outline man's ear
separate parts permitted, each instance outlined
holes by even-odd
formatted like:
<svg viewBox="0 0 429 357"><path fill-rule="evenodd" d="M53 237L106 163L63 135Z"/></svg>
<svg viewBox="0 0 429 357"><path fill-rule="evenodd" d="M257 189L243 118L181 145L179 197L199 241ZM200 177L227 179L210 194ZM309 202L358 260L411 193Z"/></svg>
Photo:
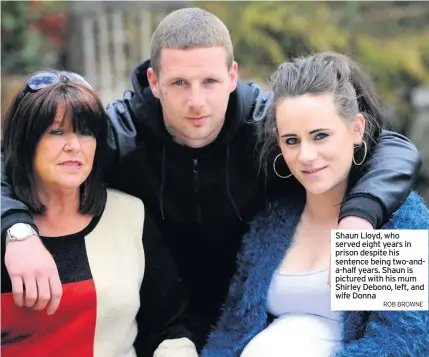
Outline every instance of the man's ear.
<svg viewBox="0 0 429 357"><path fill-rule="evenodd" d="M238 65L236 61L233 61L231 68L229 72L230 82L230 93L231 93L235 90L237 86L238 76Z"/></svg>
<svg viewBox="0 0 429 357"><path fill-rule="evenodd" d="M156 74L152 68L149 68L147 71L147 78L151 89L154 96L159 99L159 82Z"/></svg>
<svg viewBox="0 0 429 357"><path fill-rule="evenodd" d="M352 128L354 136L354 144L356 145L360 145L362 144L362 140L365 132L365 127L366 121L364 116L360 113L358 113L352 124Z"/></svg>

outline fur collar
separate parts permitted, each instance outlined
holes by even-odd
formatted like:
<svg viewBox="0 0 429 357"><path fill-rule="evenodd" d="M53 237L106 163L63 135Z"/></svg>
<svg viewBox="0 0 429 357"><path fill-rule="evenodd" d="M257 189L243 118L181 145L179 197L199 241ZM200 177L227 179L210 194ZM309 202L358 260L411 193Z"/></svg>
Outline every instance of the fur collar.
<svg viewBox="0 0 429 357"><path fill-rule="evenodd" d="M255 218L251 223L249 232L244 237L242 250L238 257L237 272L232 281L227 301L217 326L210 336L207 344L202 353L202 357L238 357L249 341L267 326L268 316L266 309L268 288L274 273L280 264L290 244L304 207L304 201L281 201L268 204L267 209ZM420 311L378 311L374 312L346 311L342 313L343 330L342 335L345 348L338 356L405 356L429 356L429 313ZM429 212L422 199L416 193L411 193L406 201L383 228L388 229L429 229ZM382 348L380 341L391 340ZM366 355L361 355L359 351L366 351ZM389 349L384 354L383 348ZM345 351L351 351L349 355Z"/></svg>

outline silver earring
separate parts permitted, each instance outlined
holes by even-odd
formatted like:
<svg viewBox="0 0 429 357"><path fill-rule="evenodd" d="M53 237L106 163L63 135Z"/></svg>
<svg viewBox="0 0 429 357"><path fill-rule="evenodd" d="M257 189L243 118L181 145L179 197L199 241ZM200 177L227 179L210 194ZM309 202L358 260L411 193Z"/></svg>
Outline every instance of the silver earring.
<svg viewBox="0 0 429 357"><path fill-rule="evenodd" d="M292 172L290 175L286 176L282 176L277 172L276 167L276 162L279 157L283 155L281 153L277 155L273 162L273 169L276 175L281 178L288 178L292 176Z"/></svg>
<svg viewBox="0 0 429 357"><path fill-rule="evenodd" d="M364 148L364 156L362 160L360 161L362 162L357 163L355 159L354 154L353 155L352 159L354 164L357 166L363 165L361 164L365 161L367 153L367 145L365 141L366 140L361 141L363 142Z"/></svg>

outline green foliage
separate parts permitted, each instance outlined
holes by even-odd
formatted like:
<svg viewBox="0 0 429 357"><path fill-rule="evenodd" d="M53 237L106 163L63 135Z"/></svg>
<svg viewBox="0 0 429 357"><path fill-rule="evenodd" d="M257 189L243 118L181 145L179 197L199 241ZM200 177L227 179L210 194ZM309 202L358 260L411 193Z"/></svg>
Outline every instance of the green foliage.
<svg viewBox="0 0 429 357"><path fill-rule="evenodd" d="M422 3L386 2L261 2L197 2L196 5L214 13L224 21L230 30L235 50L235 57L241 67L241 74L251 78L264 78L282 62L291 57L313 52L332 50L348 54L365 67L371 74L381 94L387 102L392 103L400 115L408 115L409 107L406 98L409 91L417 85L429 84L429 8Z"/></svg>
<svg viewBox="0 0 429 357"><path fill-rule="evenodd" d="M57 14L64 11L66 2L58 1L1 1L1 23L2 41L1 45L2 55L2 73L19 73L28 72L37 68L48 67L56 66L58 51L46 37L40 27L44 20L48 19L52 15Z"/></svg>

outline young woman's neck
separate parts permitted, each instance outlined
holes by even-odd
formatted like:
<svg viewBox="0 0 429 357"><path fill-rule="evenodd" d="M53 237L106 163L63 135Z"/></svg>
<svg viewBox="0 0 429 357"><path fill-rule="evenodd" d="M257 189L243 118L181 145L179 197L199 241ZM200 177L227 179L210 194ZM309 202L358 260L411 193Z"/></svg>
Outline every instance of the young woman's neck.
<svg viewBox="0 0 429 357"><path fill-rule="evenodd" d="M348 182L344 181L333 188L329 191L321 195L317 195L307 192L306 199L306 203L303 214L308 217L311 221L315 222L325 223L334 221L338 221L340 211L341 203L343 200L346 190Z"/></svg>

